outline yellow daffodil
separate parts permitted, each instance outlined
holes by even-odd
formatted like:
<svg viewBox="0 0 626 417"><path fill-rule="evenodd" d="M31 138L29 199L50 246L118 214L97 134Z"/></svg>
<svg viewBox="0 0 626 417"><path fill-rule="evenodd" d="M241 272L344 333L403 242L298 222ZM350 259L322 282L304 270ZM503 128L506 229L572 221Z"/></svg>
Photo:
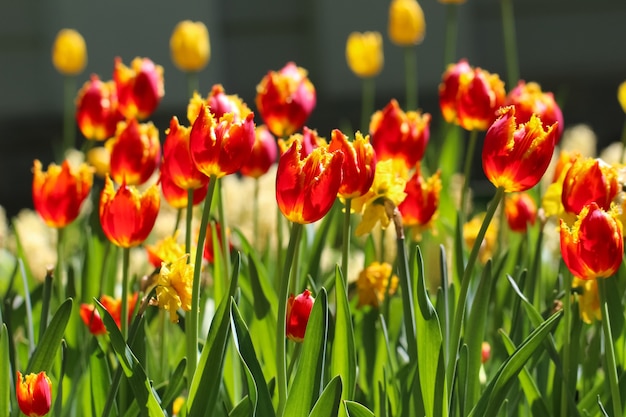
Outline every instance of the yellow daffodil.
<svg viewBox="0 0 626 417"><path fill-rule="evenodd" d="M358 294L358 306L362 306L369 305L377 308L384 300L387 290L390 295L395 293L398 285L398 277L392 273L392 268L391 264L384 262L382 263L374 262L360 272L356 283Z"/></svg>
<svg viewBox="0 0 626 417"><path fill-rule="evenodd" d="M157 302L160 307L166 309L169 313L171 322L178 322L177 310L181 308L185 311L190 311L191 307L192 290L192 286L194 270L194 265L187 262L187 255L183 256L170 264L164 263L162 264L156 287Z"/></svg>

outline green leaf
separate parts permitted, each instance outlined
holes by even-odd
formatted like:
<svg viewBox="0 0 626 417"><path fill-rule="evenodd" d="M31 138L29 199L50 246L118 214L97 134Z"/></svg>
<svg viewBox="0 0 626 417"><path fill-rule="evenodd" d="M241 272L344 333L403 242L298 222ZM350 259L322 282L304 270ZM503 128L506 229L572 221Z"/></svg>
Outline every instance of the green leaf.
<svg viewBox="0 0 626 417"><path fill-rule="evenodd" d="M108 391L111 384L111 375L110 375L106 356L102 351L96 339L92 337L91 346L91 353L89 356L89 376L91 400L92 414L94 416L101 416L104 410Z"/></svg>
<svg viewBox="0 0 626 417"><path fill-rule="evenodd" d="M245 396L231 411L228 415L230 417L249 417L253 415L253 407L249 397Z"/></svg>
<svg viewBox="0 0 626 417"><path fill-rule="evenodd" d="M149 415L150 417L165 416L165 415L160 405L158 397L146 375L145 371L134 354L131 349L126 343L122 334L116 323L110 314L98 300L94 300L110 338L111 344L122 369L128 380L136 401L143 413Z"/></svg>
<svg viewBox="0 0 626 417"><path fill-rule="evenodd" d="M520 383L526 397L526 399L532 410L532 415L537 416L549 416L550 412L544 399L541 395L537 386L529 371L524 366L518 376ZM506 349L509 355L513 354L516 348L513 342L503 330L499 330L501 335Z"/></svg>
<svg viewBox="0 0 626 417"><path fill-rule="evenodd" d="M69 320L71 316L73 302L70 297L58 308L33 354L29 362L26 373L37 373L41 371L50 372L56 356L56 352L59 347Z"/></svg>
<svg viewBox="0 0 626 417"><path fill-rule="evenodd" d="M360 403L349 401L345 401L344 403L348 417L375 417L374 413Z"/></svg>
<svg viewBox="0 0 626 417"><path fill-rule="evenodd" d="M233 326L237 340L237 348L246 368L248 369L252 378L254 386L252 388L249 381L249 391L253 388L256 392L254 404L253 415L265 417L273 417L275 414L271 398L263 372L261 365L258 360L248 329L236 305L233 302L231 308L232 310Z"/></svg>
<svg viewBox="0 0 626 417"><path fill-rule="evenodd" d="M320 262L323 251L329 241L334 240L329 238L329 233L334 233L341 228L337 225L334 227L330 227L335 223L338 216L335 215L339 210L340 203L337 201L320 223L319 227L316 229L312 246L307 251L306 261L307 259L306 271L311 275L314 281L319 282L320 275L319 270L321 262Z"/></svg>
<svg viewBox="0 0 626 417"><path fill-rule="evenodd" d="M276 307L276 296L270 283L263 265L258 257L256 251L249 243L242 233L238 232L242 247L249 260L248 265L250 283L253 294L252 301L254 308L255 315L257 319L263 319L271 310L272 305ZM274 310L274 318L276 313Z"/></svg>
<svg viewBox="0 0 626 417"><path fill-rule="evenodd" d="M307 417L320 394L320 389L322 385L325 356L325 351L328 327L328 304L326 291L323 287L318 294L310 315L305 334L301 355L292 385L287 397L283 417Z"/></svg>
<svg viewBox="0 0 626 417"><path fill-rule="evenodd" d="M342 395L342 400L352 400L355 392L356 384L356 353L354 337L354 333L346 287L339 268L336 266L335 275L335 287L336 303L335 326L334 338L332 347L331 376L337 375L341 376L344 387Z"/></svg>
<svg viewBox="0 0 626 417"><path fill-rule="evenodd" d="M186 358L182 358L181 360L170 377L165 392L163 393L161 403L163 408L168 408L182 391L186 384L185 378L186 362Z"/></svg>
<svg viewBox="0 0 626 417"><path fill-rule="evenodd" d="M333 378L325 388L308 417L334 417L338 415L339 407L342 396L342 378L338 375Z"/></svg>
<svg viewBox="0 0 626 417"><path fill-rule="evenodd" d="M11 367L10 362L9 339L8 331L5 323L2 323L2 327L0 329L0 415L10 416L11 407L11 393L10 389L11 385Z"/></svg>
<svg viewBox="0 0 626 417"><path fill-rule="evenodd" d="M492 285L491 260L486 263L482 272L481 279L474 298L472 304L468 320L466 321L465 340L468 350L467 389L465 405L470 410L476 403L479 397L481 388L479 380L479 374L481 363L482 342L485 340L485 327L490 303L489 303Z"/></svg>
<svg viewBox="0 0 626 417"><path fill-rule="evenodd" d="M230 333L231 304L237 289L240 261L238 256L234 264L228 293L223 298L214 315L205 344L203 347L196 371L192 380L187 405L188 415L196 417L212 415L216 407L222 381L222 373L226 349Z"/></svg>
<svg viewBox="0 0 626 417"><path fill-rule="evenodd" d="M506 395L512 384L513 380L521 370L527 361L537 350L541 345L545 339L556 326L563 313L561 309L555 313L545 321L530 334L507 360L505 360L494 377L485 390L474 408L469 415L471 417L475 416L496 415L497 411L501 406L505 399Z"/></svg>
<svg viewBox="0 0 626 417"><path fill-rule="evenodd" d="M429 298L426 287L423 260L420 248L416 249L414 262L417 275L417 282L415 286L416 298L420 313L415 315L416 337L420 342L417 353L418 377L420 381L421 396L424 404L426 415L447 416L447 393L446 378L442 374L445 370L445 361L442 343L443 339L437 313Z"/></svg>

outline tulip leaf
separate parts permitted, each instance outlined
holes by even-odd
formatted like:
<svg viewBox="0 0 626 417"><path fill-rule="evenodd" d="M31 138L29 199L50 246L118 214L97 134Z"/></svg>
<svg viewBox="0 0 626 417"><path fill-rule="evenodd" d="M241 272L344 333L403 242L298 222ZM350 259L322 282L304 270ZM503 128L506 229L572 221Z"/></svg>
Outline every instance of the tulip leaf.
<svg viewBox="0 0 626 417"><path fill-rule="evenodd" d="M335 275L335 287L336 303L335 326L334 338L332 348L331 375L339 375L344 383L344 387L342 397L343 400L349 400L353 399L356 386L356 354L353 328L347 291L340 269L336 266Z"/></svg>
<svg viewBox="0 0 626 417"><path fill-rule="evenodd" d="M0 329L0 415L10 416L11 407L11 397L10 387L12 386L11 379L11 371L9 345L9 334L5 323L2 323L2 327Z"/></svg>
<svg viewBox="0 0 626 417"><path fill-rule="evenodd" d="M160 404L159 398L139 361L125 341L123 336L114 319L105 307L96 299L94 299L98 310L109 335L112 346L121 367L128 380L136 401L143 414L147 413L150 417L165 416Z"/></svg>
<svg viewBox="0 0 626 417"><path fill-rule="evenodd" d="M258 360L248 329L235 303L232 303L231 310L233 322L233 326L237 340L237 348L245 367L252 377L252 381L248 381L248 387L249 391L256 391L255 398L253 402L254 407L251 415L256 415L264 417L273 417L275 414L271 398L263 372L261 365Z"/></svg>
<svg viewBox="0 0 626 417"><path fill-rule="evenodd" d="M238 256L233 268L228 293L224 296L215 313L208 334L206 342L203 347L201 355L191 385L187 405L188 415L196 417L212 415L216 407L222 381L222 374L225 355L230 333L231 305L238 286L238 281L240 261Z"/></svg>
<svg viewBox="0 0 626 417"><path fill-rule="evenodd" d="M513 354L502 363L496 374L484 391L478 402L469 415L471 417L490 415L496 415L498 410L502 405L506 398L506 394L511 387L514 379L522 369L527 361L537 350L543 343L546 338L556 326L563 313L561 309L546 320L531 333L520 345Z"/></svg>
<svg viewBox="0 0 626 417"><path fill-rule="evenodd" d="M535 416L547 416L551 414L544 399L541 395L537 386L530 373L526 367L523 367L518 376L522 389L524 392L527 401L531 408L531 414ZM504 345L509 355L513 354L516 348L513 342L503 330L500 330Z"/></svg>
<svg viewBox="0 0 626 417"><path fill-rule="evenodd" d="M415 297L419 312L415 314L416 337L420 342L417 352L418 377L420 382L421 395L426 415L447 416L447 390L445 377L441 377L441 372L445 370L445 361L442 343L443 341L439 320L436 311L429 298L426 287L423 259L420 248L418 246L413 261L417 277L417 281L415 285Z"/></svg>
<svg viewBox="0 0 626 417"><path fill-rule="evenodd" d="M342 379L338 374L327 385L309 415L309 417L334 417L338 415L339 407L341 402L342 392Z"/></svg>
<svg viewBox="0 0 626 417"><path fill-rule="evenodd" d="M60 345L67 325L71 316L73 302L71 298L67 298L57 310L51 321L47 327L45 332L38 344L28 364L27 373L36 373L42 371L50 372L56 356L56 352Z"/></svg>
<svg viewBox="0 0 626 417"><path fill-rule="evenodd" d="M359 403L351 401L346 401L344 402L348 417L375 417L374 413L367 408L363 405Z"/></svg>
<svg viewBox="0 0 626 417"><path fill-rule="evenodd" d="M307 417L320 394L320 389L322 385L325 360L325 352L328 327L328 304L326 291L323 287L317 295L312 309L306 329L301 355L291 388L288 394L283 415L287 417Z"/></svg>
<svg viewBox="0 0 626 417"><path fill-rule="evenodd" d="M104 410L108 391L111 384L111 376L109 372L108 364L105 355L100 347L96 338L92 338L91 345L91 353L89 357L89 377L91 400L92 416L101 416Z"/></svg>
<svg viewBox="0 0 626 417"><path fill-rule="evenodd" d="M185 386L185 378L186 362L188 361L183 357L171 375L164 393L163 392L161 403L163 408L167 408L173 403L176 398L182 391Z"/></svg>
<svg viewBox="0 0 626 417"><path fill-rule="evenodd" d="M466 343L468 351L467 387L466 400L465 406L470 410L477 401L480 394L479 374L481 363L481 359L482 343L485 337L485 330L488 313L490 296L492 285L492 263L490 259L486 264L482 272L480 281L473 300L466 326L464 342Z"/></svg>

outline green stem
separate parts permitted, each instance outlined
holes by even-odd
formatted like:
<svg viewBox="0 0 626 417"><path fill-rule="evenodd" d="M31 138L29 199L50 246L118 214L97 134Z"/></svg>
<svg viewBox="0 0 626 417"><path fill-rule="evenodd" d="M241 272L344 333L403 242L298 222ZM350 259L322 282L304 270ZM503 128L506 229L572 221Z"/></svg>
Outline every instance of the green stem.
<svg viewBox="0 0 626 417"><path fill-rule="evenodd" d="M446 30L445 35L444 58L444 69L451 63L455 62L456 52L456 47L458 27L458 5L454 4L446 4Z"/></svg>
<svg viewBox="0 0 626 417"><path fill-rule="evenodd" d="M298 223L293 223L291 231L289 243L285 258L279 285L280 285L279 291L277 324L276 339L276 359L278 399L278 410L277 417L283 417L284 409L287 397L286 347L286 310L291 273L291 268L296 252L297 247L302 233L303 225Z"/></svg>
<svg viewBox="0 0 626 417"><path fill-rule="evenodd" d="M41 340L44 334L48 324L48 319L53 283L53 275L51 270L47 270L45 278L43 288L42 305L40 318L39 331L39 340Z"/></svg>
<svg viewBox="0 0 626 417"><path fill-rule="evenodd" d="M406 91L406 110L416 110L418 106L418 98L417 67L417 61L416 48L412 46L407 46L404 53L405 65Z"/></svg>
<svg viewBox="0 0 626 417"><path fill-rule="evenodd" d="M215 175L211 175L210 178L206 197L205 198L196 250L192 288L192 292L191 309L188 313L188 319L186 325L187 351L187 380L188 386L190 388L197 364L197 357L200 309L200 279L203 255L203 250L207 232L208 223L214 191L218 180Z"/></svg>
<svg viewBox="0 0 626 417"><path fill-rule="evenodd" d="M193 216L193 198L194 190L190 188L187 191L187 198L188 196L186 212L185 235L185 249L186 253L191 253L192 224ZM190 262L190 259L187 260Z"/></svg>
<svg viewBox="0 0 626 417"><path fill-rule="evenodd" d="M351 238L351 198L347 198L345 201L345 208L343 228L343 236L342 259L342 271L344 284L347 292L348 272L349 258Z"/></svg>
<svg viewBox="0 0 626 417"><path fill-rule="evenodd" d="M129 277L130 255L130 248L125 247L121 249L123 254L122 269L122 289L121 312L121 317L120 321L121 325L121 331L124 338L126 340L128 333L128 285Z"/></svg>
<svg viewBox="0 0 626 417"><path fill-rule="evenodd" d="M63 140L61 152L62 159L66 151L75 147L75 135L76 137L74 121L74 100L76 92L76 80L74 76L64 76L64 101L63 124Z"/></svg>
<svg viewBox="0 0 626 417"><path fill-rule="evenodd" d="M606 373L608 376L612 402L613 406L613 416L623 416L618 378L613 339L610 321L607 297L607 291L605 279L598 279L597 281L600 297L602 320L602 326L604 338L606 367ZM614 276L606 279L615 279Z"/></svg>
<svg viewBox="0 0 626 417"><path fill-rule="evenodd" d="M488 227L493 217L496 210L503 198L505 193L504 188L500 187L496 189L496 193L488 207L484 219L473 246L468 259L467 264L464 270L458 299L458 303L456 307L452 330L450 337L450 357L448 363L448 371L447 375L450 393L451 392L452 378L455 366L456 358L458 354L464 316L466 307L467 295L475 264L477 260L480 248Z"/></svg>
<svg viewBox="0 0 626 417"><path fill-rule="evenodd" d="M515 20L513 4L513 0L501 0L502 21L506 63L509 88L513 88L517 83L519 79L519 69L516 36Z"/></svg>
<svg viewBox="0 0 626 417"><path fill-rule="evenodd" d="M568 417L568 391L570 375L569 365L570 361L570 334L572 322L571 307L571 275L569 271L563 274L565 295L563 298L563 308L564 314L563 319L564 323L563 342L563 364L565 365L562 370L563 374L563 380L561 384L561 417Z"/></svg>
<svg viewBox="0 0 626 417"><path fill-rule="evenodd" d="M466 210L466 202L469 185L471 179L471 175L473 156L475 152L476 145L478 136L478 130L475 129L470 131L469 139L466 152L464 164L464 169L463 173L464 177L463 181L463 185L461 193L461 197L460 212L461 212L463 221L465 220Z"/></svg>
<svg viewBox="0 0 626 417"><path fill-rule="evenodd" d="M56 291L58 299L59 304L62 303L65 298L64 290L66 283L65 269L64 254L64 243L65 227L57 228L57 261L55 273L55 277Z"/></svg>
<svg viewBox="0 0 626 417"><path fill-rule="evenodd" d="M224 209L224 201L222 189L224 184L220 183L218 186L218 215L220 220L221 226L221 252L223 256L223 276L225 285L227 285L230 275L231 266L230 251L228 236L228 226L226 217Z"/></svg>
<svg viewBox="0 0 626 417"><path fill-rule="evenodd" d="M364 78L362 85L362 101L361 124L361 133L366 136L369 132L369 123L371 116L374 111L375 101L375 79L372 77L368 78Z"/></svg>
<svg viewBox="0 0 626 417"><path fill-rule="evenodd" d="M182 216L182 209L177 209L176 213L176 217L174 226L172 234L172 236L174 236L180 225L180 223Z"/></svg>
<svg viewBox="0 0 626 417"><path fill-rule="evenodd" d="M193 97L194 92L199 92L199 80L198 73L196 72L186 72L188 95L190 98Z"/></svg>

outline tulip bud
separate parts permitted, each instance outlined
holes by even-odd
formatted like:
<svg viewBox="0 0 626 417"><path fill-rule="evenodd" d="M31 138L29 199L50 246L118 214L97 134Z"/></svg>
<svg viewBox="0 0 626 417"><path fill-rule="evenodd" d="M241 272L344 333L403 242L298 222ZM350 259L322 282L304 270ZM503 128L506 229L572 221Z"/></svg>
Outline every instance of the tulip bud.
<svg viewBox="0 0 626 417"><path fill-rule="evenodd" d="M379 32L366 32L362 33L356 32L352 32L348 38L346 46L346 57L348 65L352 72L359 77L364 78L374 77L379 74L382 69L384 61L382 37Z"/></svg>
<svg viewBox="0 0 626 417"><path fill-rule="evenodd" d="M53 64L59 73L70 76L79 75L84 69L87 62L87 51L85 41L81 34L77 31L73 29L62 29L57 35L53 45L52 56Z"/></svg>
<svg viewBox="0 0 626 417"><path fill-rule="evenodd" d="M287 305L286 324L286 332L287 338L296 342L302 342L304 339L306 328L313 305L315 300L308 289L305 289L304 292L294 297L293 295L289 297Z"/></svg>
<svg viewBox="0 0 626 417"><path fill-rule="evenodd" d="M182 71L194 72L202 70L207 64L210 58L210 50L209 33L204 23L200 22L193 22L189 20L184 20L177 24L170 38L170 51L172 60L176 66Z"/></svg>
<svg viewBox="0 0 626 417"><path fill-rule="evenodd" d="M389 21L388 28L390 40L395 44L401 46L406 46L415 45L421 43L424 37L426 25L422 8L416 0L392 0L389 11Z"/></svg>

